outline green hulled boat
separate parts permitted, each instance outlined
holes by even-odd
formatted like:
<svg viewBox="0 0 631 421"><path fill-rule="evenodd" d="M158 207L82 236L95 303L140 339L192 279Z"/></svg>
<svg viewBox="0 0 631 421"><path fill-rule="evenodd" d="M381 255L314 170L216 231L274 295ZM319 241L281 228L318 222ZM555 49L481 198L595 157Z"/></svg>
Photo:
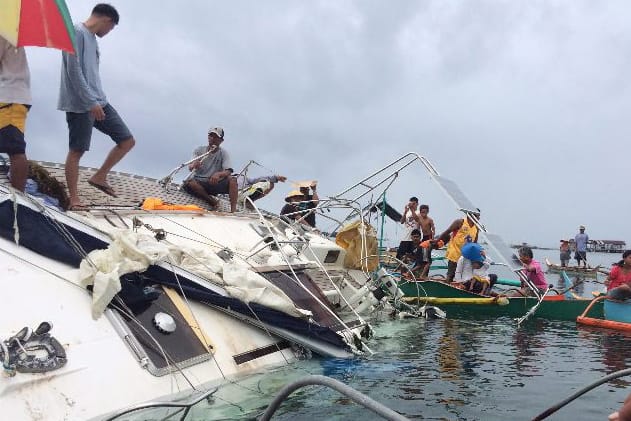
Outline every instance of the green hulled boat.
<svg viewBox="0 0 631 421"><path fill-rule="evenodd" d="M448 317L464 317L474 315L517 318L522 316L530 310L538 301L535 297L503 297L499 299L486 297L453 287L443 282L431 281L419 281L417 282L402 282L398 285L405 295L404 300L409 303L419 303L435 304L447 312ZM563 295L550 295L545 297L532 316L546 319L574 321L582 314L592 300L569 298ZM603 318L603 303L596 303L589 312L590 317Z"/></svg>

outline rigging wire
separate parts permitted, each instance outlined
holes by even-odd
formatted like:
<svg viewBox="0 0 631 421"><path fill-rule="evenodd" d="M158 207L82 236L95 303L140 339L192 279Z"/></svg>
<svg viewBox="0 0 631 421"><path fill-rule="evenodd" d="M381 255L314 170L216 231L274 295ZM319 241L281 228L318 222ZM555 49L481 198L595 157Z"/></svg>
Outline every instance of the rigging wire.
<svg viewBox="0 0 631 421"><path fill-rule="evenodd" d="M172 273L173 273L179 288L179 290L184 298L188 308L200 329L201 331L201 326L197 319L188 299L185 294L177 274L173 269ZM273 341L274 338L269 330L264 325L252 308L250 307L248 303L245 303L249 310L253 314L262 325L264 330ZM210 353L212 358L221 374L224 380L226 380L234 384L234 381L228 380L220 366L219 362L216 359L212 353ZM289 362L279 346L278 342L273 343L281 354L286 363L289 364ZM204 339L205 344L207 349L210 349L210 345L206 342L206 338L202 331L202 336ZM169 262L174 269L175 266L170 259Z"/></svg>
<svg viewBox="0 0 631 421"><path fill-rule="evenodd" d="M89 263L92 267L96 268L93 262L89 259L88 254L64 225L49 215L46 208L39 203L27 197L31 202L39 208L40 213L44 215L47 222L53 226L62 236L73 249ZM178 365L174 361L170 361L166 353L154 336L146 329L141 324L139 320L128 311L126 311L121 307L115 305L112 301L111 305L121 311L144 331L158 347L164 359L168 366L174 365L180 373L194 390L197 390L191 381ZM1 250L5 252L61 279L84 291L84 288L63 277L7 251L3 249ZM213 358L222 377L226 379L225 374L214 357L211 352L212 359ZM176 273L174 273L182 294L186 298ZM187 300L187 304L197 323L199 324ZM17 228L17 209L15 209L15 223ZM13 197L14 207L17 207L17 199ZM288 363L286 357L279 348L284 359ZM19 232L16 228L16 236L19 237ZM115 212L119 217L123 223L125 223L123 219ZM248 306L254 315L253 310ZM206 343L206 347L208 350L208 344ZM175 381L177 385L177 379Z"/></svg>
<svg viewBox="0 0 631 421"><path fill-rule="evenodd" d="M285 272L278 270L276 272L291 279L294 283L305 291L309 295L327 312L344 327L344 330L354 335L351 330L343 320L308 289L300 281L293 267L289 262L289 258L280 245L275 234L271 234L275 243L283 259L294 277L291 277ZM224 245L191 228L186 226L163 215L156 215L188 231L191 231L215 245L222 248L227 248ZM273 228L259 210L255 207L259 216L259 220L265 224L270 233L274 232ZM241 257L241 259L252 268L255 267L241 255L235 252L235 256ZM195 257L187 254L190 257L209 269L210 269L206 264ZM282 223L295 230L294 228L281 219L278 220ZM320 267L326 272L320 262ZM304 239L302 240L306 243L308 242ZM148 210L144 212L150 213Z"/></svg>
<svg viewBox="0 0 631 421"><path fill-rule="evenodd" d="M132 313L121 306L111 302L110 305L118 311L125 315L150 337L157 347L157 351L161 353L167 365L169 373L171 377L171 393L174 393L173 386L174 381L178 391L181 391L177 378L175 375L178 371L194 391L204 391L194 385L182 368L169 357L157 340L141 323ZM36 268L65 282L85 293L86 289L70 280L50 270L1 247L0 251ZM235 406L242 410L240 406L233 402L217 397L227 403ZM248 390L252 390L234 381L229 382ZM219 371L225 380L225 375L218 366ZM176 367L174 370L169 367ZM307 371L305 372L312 374Z"/></svg>

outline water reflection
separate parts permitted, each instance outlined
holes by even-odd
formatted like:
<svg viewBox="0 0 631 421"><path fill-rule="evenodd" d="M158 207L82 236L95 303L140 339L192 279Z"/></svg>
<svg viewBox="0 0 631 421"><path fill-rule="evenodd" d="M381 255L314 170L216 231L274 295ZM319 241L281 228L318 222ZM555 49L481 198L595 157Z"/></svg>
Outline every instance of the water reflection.
<svg viewBox="0 0 631 421"><path fill-rule="evenodd" d="M438 361L440 378L444 380L460 380L460 374L462 370L460 345L457 336L458 330L453 320L445 320L443 334L439 339L438 356Z"/></svg>
<svg viewBox="0 0 631 421"><path fill-rule="evenodd" d="M603 334L602 347L603 345L603 362L609 373L628 368L629 366L629 357L631 350L630 341L631 335L627 333L614 333ZM628 377L626 378L620 378L613 381L611 383L621 387L625 387L631 385Z"/></svg>
<svg viewBox="0 0 631 421"><path fill-rule="evenodd" d="M600 345L601 355L601 360L605 368L604 372L608 374L631 367L631 333L616 331L594 327L579 325L580 337L591 342L595 341ZM631 386L631 378L627 377L623 377L612 381L609 383L618 387L624 387Z"/></svg>
<svg viewBox="0 0 631 421"><path fill-rule="evenodd" d="M513 345L515 349L514 367L517 372L524 376L528 376L537 373L540 369L539 359L545 358L544 351L546 347L545 342L539 336L544 331L547 321L543 319L532 319L529 323L515 330L513 337Z"/></svg>

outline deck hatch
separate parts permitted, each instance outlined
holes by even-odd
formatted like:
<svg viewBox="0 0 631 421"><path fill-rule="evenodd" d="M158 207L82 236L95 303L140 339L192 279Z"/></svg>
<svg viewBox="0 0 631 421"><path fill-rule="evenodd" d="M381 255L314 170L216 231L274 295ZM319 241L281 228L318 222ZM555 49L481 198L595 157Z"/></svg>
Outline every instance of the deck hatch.
<svg viewBox="0 0 631 421"><path fill-rule="evenodd" d="M177 307L169 296L162 291L158 298L145 309L136 313L134 321L127 315L120 311L112 312L119 321L119 325L122 329L123 338L142 364L147 363L147 368L150 373L156 376L165 375L175 370L173 363L177 364L180 368L194 365L212 358L212 355ZM165 333L158 330L154 324L154 316L160 312L168 314L175 320L176 328L173 333ZM164 354L148 334L147 330L162 347ZM169 361L165 361L165 353Z"/></svg>

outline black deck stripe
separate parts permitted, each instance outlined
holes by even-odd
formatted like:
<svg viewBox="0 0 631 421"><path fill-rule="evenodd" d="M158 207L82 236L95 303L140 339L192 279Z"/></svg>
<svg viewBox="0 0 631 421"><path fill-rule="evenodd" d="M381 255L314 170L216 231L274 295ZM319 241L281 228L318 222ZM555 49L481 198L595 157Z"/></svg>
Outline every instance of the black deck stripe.
<svg viewBox="0 0 631 421"><path fill-rule="evenodd" d="M284 339L283 341L263 347L255 349L254 350L232 356L238 365L275 352L290 347L290 343Z"/></svg>

